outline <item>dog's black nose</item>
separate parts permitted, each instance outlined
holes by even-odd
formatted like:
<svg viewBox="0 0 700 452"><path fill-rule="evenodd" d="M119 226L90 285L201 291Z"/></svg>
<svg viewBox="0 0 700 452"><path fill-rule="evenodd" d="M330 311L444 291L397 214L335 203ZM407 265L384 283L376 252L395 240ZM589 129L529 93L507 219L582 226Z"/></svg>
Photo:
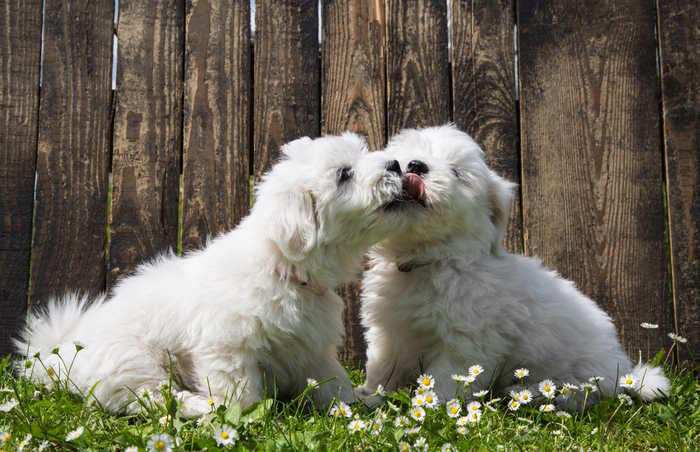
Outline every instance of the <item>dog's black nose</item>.
<svg viewBox="0 0 700 452"><path fill-rule="evenodd" d="M395 174L401 175L402 173L400 165L398 161L397 160L393 160L388 162L387 161L386 169L387 171L397 173Z"/></svg>
<svg viewBox="0 0 700 452"><path fill-rule="evenodd" d="M408 163L407 169L407 173L413 173L420 176L429 172L428 166L423 162L419 160L413 160Z"/></svg>

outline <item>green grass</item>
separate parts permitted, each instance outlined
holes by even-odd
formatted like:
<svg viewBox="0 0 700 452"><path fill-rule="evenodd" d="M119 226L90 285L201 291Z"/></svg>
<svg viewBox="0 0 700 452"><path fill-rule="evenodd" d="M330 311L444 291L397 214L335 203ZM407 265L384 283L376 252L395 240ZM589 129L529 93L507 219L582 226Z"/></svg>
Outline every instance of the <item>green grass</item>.
<svg viewBox="0 0 700 452"><path fill-rule="evenodd" d="M412 446L421 437L425 438L430 450L439 450L446 442L461 450L515 450L528 449L559 450L563 449L582 450L694 450L700 443L700 388L691 370L666 369L673 381L673 389L666 400L646 404L636 401L630 407L613 398L607 398L585 411L568 418L552 413L543 413L529 405L513 412L506 409L506 399L493 404L494 412L482 407L484 415L478 423L467 427L466 435L458 434L455 419L448 417L444 405L428 411L425 420L420 424L411 420L411 427L422 425L419 433L410 433L393 425L397 414L386 402L373 411L356 404L352 408L355 415L369 424L384 413L383 430L376 436L365 430L351 434L347 428L351 418L329 416L328 411L315 411L308 401L309 388L295 400L285 403L270 398L242 412L235 402L215 409L200 422L178 418L177 403L167 388L163 388L164 404L152 403L143 398L144 409L139 415L115 416L67 392L63 381L49 388L37 386L25 377L18 377L7 358L0 365L0 405L14 399L19 403L7 412L0 412L0 450L15 450L28 433L32 435L26 450L36 450L44 439L51 444L49 450L77 449L122 450L133 445L143 451L152 435L164 433L177 442L176 449L218 449L213 433L215 428L227 425L237 430L240 439L229 449L284 450L396 450L403 440ZM386 395L407 417L412 394L406 389ZM65 437L79 426L85 430L80 437L69 442ZM358 385L363 378L361 370L351 370L352 381ZM174 421L163 425L159 420L169 414ZM3 444L1 435L9 432L9 441ZM472 400L467 388L466 401ZM490 400L490 393L482 401Z"/></svg>

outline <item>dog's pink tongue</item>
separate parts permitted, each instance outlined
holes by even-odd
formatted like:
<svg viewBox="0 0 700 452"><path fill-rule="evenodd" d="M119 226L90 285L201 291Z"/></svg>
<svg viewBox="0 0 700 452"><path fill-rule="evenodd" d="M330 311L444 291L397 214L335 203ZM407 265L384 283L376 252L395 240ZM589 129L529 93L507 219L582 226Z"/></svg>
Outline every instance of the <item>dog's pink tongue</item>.
<svg viewBox="0 0 700 452"><path fill-rule="evenodd" d="M413 173L406 173L402 179L402 187L405 192L413 199L418 200L422 200L424 196L424 185L422 179L417 174Z"/></svg>

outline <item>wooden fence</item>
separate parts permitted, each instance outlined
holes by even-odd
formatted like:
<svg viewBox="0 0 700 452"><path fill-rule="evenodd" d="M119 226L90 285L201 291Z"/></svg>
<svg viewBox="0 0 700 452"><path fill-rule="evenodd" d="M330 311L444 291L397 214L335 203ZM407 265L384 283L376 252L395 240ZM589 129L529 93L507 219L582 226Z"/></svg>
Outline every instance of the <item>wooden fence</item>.
<svg viewBox="0 0 700 452"><path fill-rule="evenodd" d="M511 251L540 256L611 313L629 353L670 345L666 332L683 333L695 349L700 345L700 188L700 14L691 0L593 0L589 1L495 0L385 0L323 1L320 12L317 0L256 0L253 37L248 0L120 0L116 27L113 0L0 0L0 354L9 351L8 339L21 325L30 298L32 306L68 288L92 292L104 291L141 261L169 247L187 250L200 246L208 235L233 227L249 210L251 176L257 179L276 157L280 144L297 137L355 130L367 136L371 148L379 148L400 128L454 122L482 142L492 167L522 188L513 205L506 243ZM346 358L361 362L365 354L358 320L357 285L342 289L348 301ZM116 91L111 86L113 34L118 36ZM642 320L659 324L657 330L640 330Z"/></svg>

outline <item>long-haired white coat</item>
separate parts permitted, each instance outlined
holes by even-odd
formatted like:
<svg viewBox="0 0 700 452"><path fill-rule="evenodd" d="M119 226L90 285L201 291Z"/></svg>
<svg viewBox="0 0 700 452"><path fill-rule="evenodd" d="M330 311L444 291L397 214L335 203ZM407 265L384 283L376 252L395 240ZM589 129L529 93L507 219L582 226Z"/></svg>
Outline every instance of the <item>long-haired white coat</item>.
<svg viewBox="0 0 700 452"><path fill-rule="evenodd" d="M621 383L632 387L647 401L668 392L669 382L660 369L642 365L634 366L621 347L612 320L593 301L577 290L573 283L546 269L538 259L507 253L501 245L507 222L513 184L504 180L486 166L481 148L466 134L448 125L418 130L405 130L391 140L386 150L389 159L398 159L402 168L407 199L394 207L403 211L405 223L371 250L371 268L364 274L361 315L368 345L367 380L360 393L368 397L380 384L389 389L415 382L421 371L434 375L437 395L444 401L454 396L457 383L450 376L463 373L474 363L483 366L488 373L476 379L473 390L485 389L493 381L498 390L508 393L515 381L513 369L524 367L531 371L527 381L535 384L544 379L574 384L587 383L590 377L603 377L598 383L602 392L610 395L620 387L619 378L627 374L633 377Z"/></svg>
<svg viewBox="0 0 700 452"><path fill-rule="evenodd" d="M136 273L120 281L110 294L93 300L73 295L49 301L44 308L32 314L23 337L16 342L16 352L27 356L34 378L47 384L64 379L70 367L68 388L83 395L91 394L107 409L118 411L139 409L134 394L158 394L162 383L168 380L172 368L174 387L182 400L181 413L188 418L210 410L210 398L218 405L228 397L238 397L243 408L258 400L275 385L280 396L295 395L307 386L307 379L334 379L311 393L318 403L325 406L335 397L347 401L354 400L351 384L336 355L343 336L342 312L345 305L332 289L358 276L365 251L388 231L390 214L384 208L402 193L402 184L397 161L389 162L379 153L368 153L364 140L348 132L340 137L301 138L282 147L283 158L265 175L257 190L256 202L249 216L234 230L215 238L203 249L179 257L169 254L137 267Z"/></svg>

